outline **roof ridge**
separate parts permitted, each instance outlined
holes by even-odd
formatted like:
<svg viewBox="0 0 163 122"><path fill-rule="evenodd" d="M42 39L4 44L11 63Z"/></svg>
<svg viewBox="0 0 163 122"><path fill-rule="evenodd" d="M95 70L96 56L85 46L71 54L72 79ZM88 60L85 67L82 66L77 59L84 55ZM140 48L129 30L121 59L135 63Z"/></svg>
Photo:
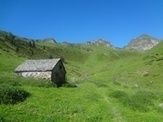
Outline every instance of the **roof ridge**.
<svg viewBox="0 0 163 122"><path fill-rule="evenodd" d="M25 61L34 60L38 61L41 60L60 60L62 58L57 58L53 59L28 59Z"/></svg>

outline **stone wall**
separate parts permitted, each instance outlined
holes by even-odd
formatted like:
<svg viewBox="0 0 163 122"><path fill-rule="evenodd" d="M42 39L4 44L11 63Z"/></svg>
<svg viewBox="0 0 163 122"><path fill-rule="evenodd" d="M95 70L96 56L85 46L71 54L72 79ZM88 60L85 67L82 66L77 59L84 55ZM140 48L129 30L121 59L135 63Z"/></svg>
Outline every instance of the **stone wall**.
<svg viewBox="0 0 163 122"><path fill-rule="evenodd" d="M47 71L45 72L25 72L17 73L19 76L26 77L26 78L30 77L35 78L47 79L51 80L51 71Z"/></svg>

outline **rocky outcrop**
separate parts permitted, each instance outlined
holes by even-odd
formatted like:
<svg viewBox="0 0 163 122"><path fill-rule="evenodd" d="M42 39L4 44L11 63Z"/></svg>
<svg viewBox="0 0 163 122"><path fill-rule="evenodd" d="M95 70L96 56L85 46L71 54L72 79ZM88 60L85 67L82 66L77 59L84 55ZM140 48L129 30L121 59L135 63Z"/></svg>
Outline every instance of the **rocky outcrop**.
<svg viewBox="0 0 163 122"><path fill-rule="evenodd" d="M55 40L52 38L47 38L43 40L43 42L54 43L54 44L57 43L56 40Z"/></svg>
<svg viewBox="0 0 163 122"><path fill-rule="evenodd" d="M113 48L114 47L110 44L111 43L103 39L99 39L97 40L93 41L95 40L91 41L89 41L84 44L87 45L91 45L102 46L109 47Z"/></svg>

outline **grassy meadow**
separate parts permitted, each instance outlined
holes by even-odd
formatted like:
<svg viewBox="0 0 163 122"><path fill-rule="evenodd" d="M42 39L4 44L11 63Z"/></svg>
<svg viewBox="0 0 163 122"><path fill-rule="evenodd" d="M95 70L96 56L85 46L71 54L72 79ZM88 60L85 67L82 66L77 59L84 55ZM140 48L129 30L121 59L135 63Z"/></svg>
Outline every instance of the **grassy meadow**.
<svg viewBox="0 0 163 122"><path fill-rule="evenodd" d="M163 118L163 63L163 43L161 42L155 47L149 51L141 53L119 49L112 49L100 46L84 45L56 44L52 45L36 42L36 49L24 47L26 50L22 50L22 48L17 52L13 50L17 48L5 42L9 45L0 49L0 81L1 85L0 88L1 92L0 96L1 101L0 108L0 121L3 122L132 122L162 122ZM29 58L33 59L48 58L49 54L53 57L62 57L64 60L64 64L67 71L67 81L69 85L57 88L48 81L37 79L24 78L16 76L13 71L20 63ZM3 102L4 94L7 95L8 91L14 91L16 96L23 97L19 101L12 104L11 101L7 102ZM33 50L32 56L27 50ZM25 94L26 97L20 96ZM6 97L9 99L12 97Z"/></svg>

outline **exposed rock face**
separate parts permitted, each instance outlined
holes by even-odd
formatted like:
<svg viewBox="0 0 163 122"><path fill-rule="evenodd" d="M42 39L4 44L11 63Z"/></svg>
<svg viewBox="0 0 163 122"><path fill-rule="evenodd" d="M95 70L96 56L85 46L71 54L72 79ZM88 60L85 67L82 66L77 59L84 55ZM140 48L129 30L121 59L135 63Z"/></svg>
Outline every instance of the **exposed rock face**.
<svg viewBox="0 0 163 122"><path fill-rule="evenodd" d="M103 39L99 39L97 40L93 41L95 40L86 42L86 45L91 45L104 46L113 48L113 46L109 43L111 42L106 41Z"/></svg>
<svg viewBox="0 0 163 122"><path fill-rule="evenodd" d="M146 34L144 34L136 38L131 40L129 44L125 47L125 49L134 50L140 51L144 51L148 50L152 48L159 43L159 40Z"/></svg>
<svg viewBox="0 0 163 122"><path fill-rule="evenodd" d="M163 108L163 103L160 103L159 106L161 108Z"/></svg>
<svg viewBox="0 0 163 122"><path fill-rule="evenodd" d="M53 43L57 43L56 40L55 40L52 38L47 38L42 41L44 42Z"/></svg>

